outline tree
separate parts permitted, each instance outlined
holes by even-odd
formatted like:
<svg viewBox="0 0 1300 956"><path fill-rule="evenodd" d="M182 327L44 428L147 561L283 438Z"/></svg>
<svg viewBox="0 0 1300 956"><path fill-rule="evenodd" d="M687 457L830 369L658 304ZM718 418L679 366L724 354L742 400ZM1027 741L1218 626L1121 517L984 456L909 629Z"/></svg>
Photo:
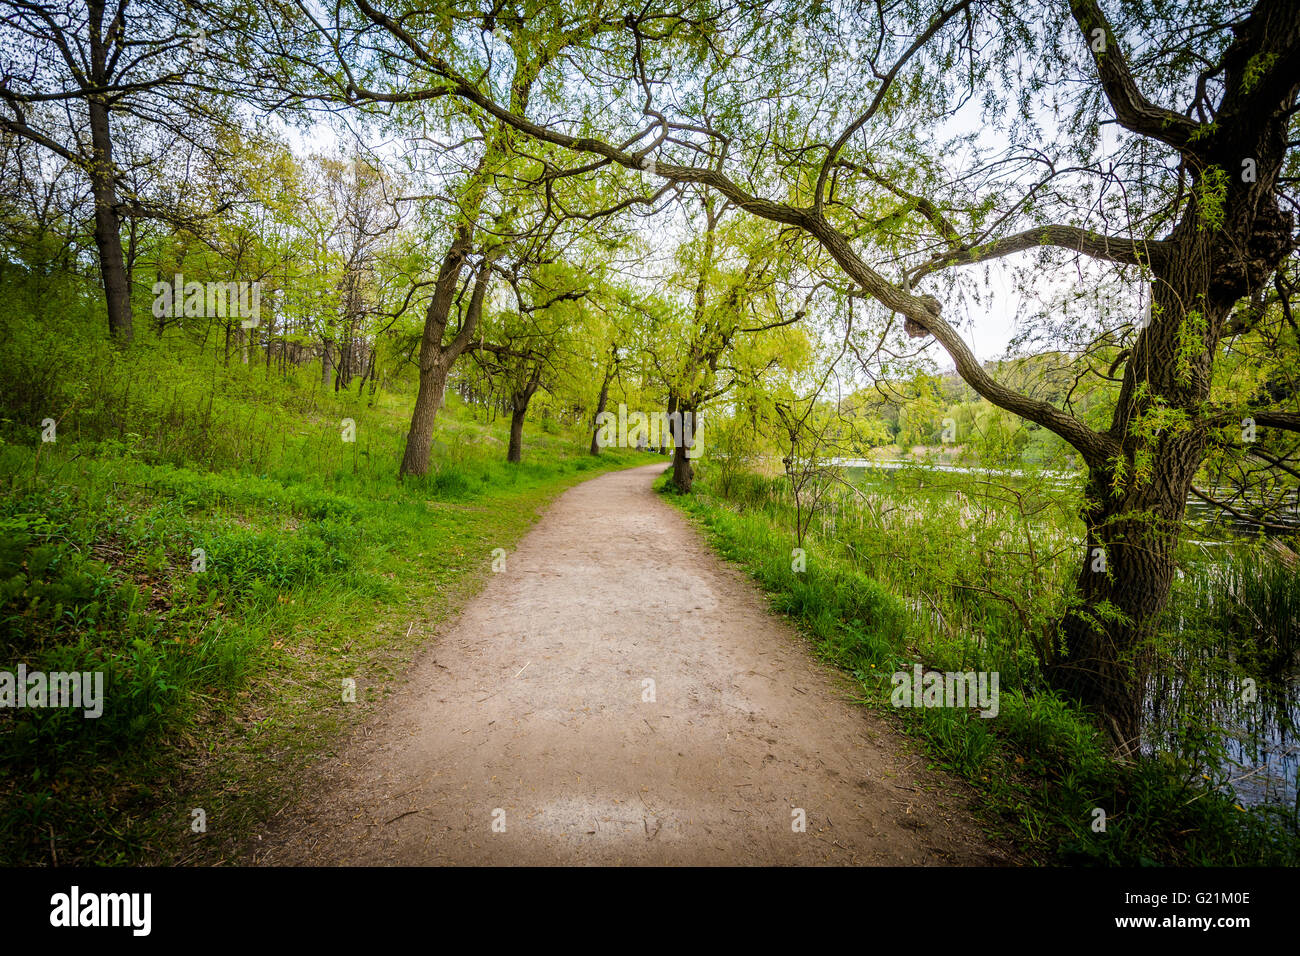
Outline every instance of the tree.
<svg viewBox="0 0 1300 956"><path fill-rule="evenodd" d="M105 296L110 336L119 343L129 343L134 335L128 263L122 244L122 225L131 218L176 217L179 211L133 187L140 167L173 150L214 149L204 130L227 123L217 106L216 87L203 79L206 63L216 58L229 31L212 25L222 20L203 0L193 0L185 12L166 0L85 0L52 4L37 0L3 0L0 6L6 14L0 26L0 128L39 146L81 171L89 183L93 201L94 237ZM230 58L215 72L232 85ZM128 129L127 150L120 149L122 127Z"/></svg>
<svg viewBox="0 0 1300 956"><path fill-rule="evenodd" d="M673 485L684 494L693 486L692 456L701 450L692 446L701 430L700 416L706 408L744 385L753 383L804 351L796 341L779 339L780 333L801 320L804 309L791 314L782 308L788 264L783 247L762 223L741 219L726 220L733 207L708 191L695 191L704 220L698 235L678 248L675 278L682 291L682 308L669 311L674 319L658 328L658 336L672 339L660 345L655 362L667 389L667 415L673 427Z"/></svg>
<svg viewBox="0 0 1300 956"><path fill-rule="evenodd" d="M608 403L610 382L617 376L619 368L619 353L617 343L611 343L607 362L604 367L600 388L595 410L592 417L592 435L589 447L589 453L593 456L598 456L600 452L598 438L600 430L598 424L600 417L606 410Z"/></svg>
<svg viewBox="0 0 1300 956"><path fill-rule="evenodd" d="M572 339L583 337L589 322L589 310L585 301L593 277L547 254L549 243L543 243L515 264L508 277L517 307L513 310L500 310L483 330L483 340L470 346L472 353L501 386L511 415L507 462L521 462L523 428L530 403L541 387L556 380L558 368Z"/></svg>
<svg viewBox="0 0 1300 956"><path fill-rule="evenodd" d="M1295 0L1261 3L1245 14L1207 3L1194 25L1158 6L1127 5L1113 24L1094 0L1044 4L1042 26L1025 30L1003 3L960 0L947 6L906 5L877 20L870 9L837 23L838 10L818 5L772 18L766 8L700 3L664 8L648 3L598 52L613 95L578 90L570 109L538 117L494 97L491 90L359 0L360 29L373 44L395 44L418 69L424 96L458 96L522 134L577 155L572 172L615 165L673 182L699 184L750 214L810 236L860 290L902 321L907 335L937 340L970 386L989 402L1054 432L1080 452L1089 474L1076 602L1060 623L1061 645L1043 662L1054 684L1095 710L1120 747L1133 747L1139 731L1146 644L1168 594L1185 499L1217 428L1246 414L1258 428L1300 429L1293 398L1226 408L1210 400L1211 373L1237 302L1256 299L1294 248L1287 172L1300 76L1300 7ZM920 281L955 268L1048 247L1127 269L1147 285L1151 320L1128 317L1133 331L1110 424L1097 429L1062 407L998 382L978 361L934 295L917 290ZM1095 154L1068 170L1026 147L1012 167L1006 158L951 175L953 202L926 193L942 186L940 153L923 151L927 136L977 92L992 116L1018 111L1028 135L1038 136L1044 118L1034 112L1043 89L1075 98L1074 152ZM866 51L858 69L836 72L846 32ZM1098 130L1113 117L1123 134L1110 156L1096 156ZM667 97L669 72L682 61L692 64L694 81ZM1148 39L1137 74L1123 49L1132 34ZM1070 204L1067 173L1097 205ZM867 259L874 253L900 267L893 281ZM1160 105L1141 89L1138 75L1180 108ZM974 195L975 175L996 179L1000 190ZM1110 191L1118 174L1132 179L1132 190ZM1014 74L1023 55L1037 75ZM1035 162L1047 170L1036 182L1027 177Z"/></svg>
<svg viewBox="0 0 1300 956"><path fill-rule="evenodd" d="M357 154L345 160L317 157L314 164L318 174L315 201L309 214L318 220L341 264L335 285L339 312L322 323L322 376L327 375L331 360L330 345L338 349L333 361L335 391L347 388L356 372L366 373L366 365L356 353L366 349L363 333L367 331L367 319L379 310L375 289L380 258L402 224L402 212L389 177L376 163Z"/></svg>

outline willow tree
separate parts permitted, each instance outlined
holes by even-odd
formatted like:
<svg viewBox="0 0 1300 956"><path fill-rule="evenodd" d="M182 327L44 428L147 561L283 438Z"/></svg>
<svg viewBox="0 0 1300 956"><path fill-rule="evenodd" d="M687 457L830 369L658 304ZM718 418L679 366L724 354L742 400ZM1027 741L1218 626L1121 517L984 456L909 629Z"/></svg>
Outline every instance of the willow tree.
<svg viewBox="0 0 1300 956"><path fill-rule="evenodd" d="M1294 394L1231 408L1211 401L1211 376L1237 304L1257 299L1292 253L1293 122L1300 76L1300 2L1280 0L1249 8L1204 0L1188 10L1138 2L1115 7L1111 21L1096 0L1046 0L1038 4L969 0L938 6L919 0L886 8L872 4L645 4L599 45L547 75L569 98L564 110L551 95L546 111L511 108L483 77L458 70L442 50L399 27L405 14L382 15L358 0L353 28L431 96L456 96L534 141L573 152L572 173L617 165L658 180L701 184L749 214L795 229L817 244L859 291L902 320L908 335L936 340L971 387L991 403L1054 432L1079 451L1088 471L1076 600L1060 622L1061 642L1044 664L1056 685L1095 709L1121 746L1138 736L1147 641L1168 596L1187 494L1215 434L1228 425L1300 430ZM1132 342L1112 371L1119 391L1110 422L1099 425L999 381L978 361L937 294L953 293L940 277L968 265L1046 248L1115 266L1126 280L1145 284L1150 313L1125 318ZM950 136L962 118L997 131ZM502 4L496 16L527 17L529 5ZM982 146L991 135L1010 144L992 158Z"/></svg>
<svg viewBox="0 0 1300 956"><path fill-rule="evenodd" d="M735 215L732 205L710 190L693 188L699 203L683 204L686 212L699 211L692 224L695 234L678 248L673 278L682 293L679 314L659 328L658 368L666 375L668 415L681 431L674 435L672 482L682 494L692 491L694 472L691 457L702 453L705 442L700 417L706 408L781 372L805 357L804 332L790 333L790 327L800 321L805 313L786 304L792 293L788 279L796 258L768 224ZM697 436L701 446L690 449Z"/></svg>
<svg viewBox="0 0 1300 956"><path fill-rule="evenodd" d="M439 237L444 253L432 285L419 352L419 385L399 475L427 474L434 425L453 366L473 342L481 308L462 309L455 323L452 308L459 298L480 302L506 245L520 238L516 218L521 203L532 203L531 197L518 195L519 184L547 173L546 159L515 149L519 133L506 120L477 111L456 109L436 74L426 72L404 52L408 47L449 57L450 70L476 76L489 96L499 98L509 115L527 114L540 77L603 32L620 27L621 19L543 4L529 5L525 12L502 5L485 12L412 5L396 10L363 0L326 9L302 0L265 0L277 11L297 6L306 32L286 33L271 47L283 58L301 60L294 46L332 50L337 61L300 64L304 72L285 96L296 101L328 100L386 115L394 131L420 130L417 144L441 155L464 156L458 167L438 170L435 198L451 210L441 221L447 235ZM373 46L355 28L356 22L376 25L397 47ZM440 115L433 115L440 99L448 108ZM544 197L549 204L556 189L554 182ZM445 141L429 133L434 126Z"/></svg>
<svg viewBox="0 0 1300 956"><path fill-rule="evenodd" d="M475 359L500 391L511 416L507 457L509 463L522 462L523 430L530 404L540 390L552 391L563 376L563 368L576 352L571 340L588 337L592 316L587 298L595 276L552 253L550 242L542 242L512 264L510 270L502 270L513 294L514 308L499 308L483 325L480 341L469 346Z"/></svg>

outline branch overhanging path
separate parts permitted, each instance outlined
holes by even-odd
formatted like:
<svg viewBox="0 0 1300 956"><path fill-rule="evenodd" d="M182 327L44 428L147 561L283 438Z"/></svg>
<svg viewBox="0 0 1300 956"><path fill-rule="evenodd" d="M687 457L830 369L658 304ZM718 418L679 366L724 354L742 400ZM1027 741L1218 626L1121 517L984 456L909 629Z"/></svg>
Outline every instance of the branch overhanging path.
<svg viewBox="0 0 1300 956"><path fill-rule="evenodd" d="M365 0L355 0L357 8L368 21L394 38L402 51L438 80L426 89L389 92L360 86L346 58L340 57L342 98L348 103L409 104L453 95L467 101L495 119L532 139L596 158L584 171L612 164L635 170L649 169L668 183L695 183L715 191L751 215L778 224L797 227L816 240L863 292L902 316L917 334L933 336L948 354L962 378L991 403L1046 428L1072 445L1090 466L1098 467L1121 451L1111 435L1097 431L1068 412L1003 385L987 372L954 326L943 317L943 304L935 297L889 281L860 255L849 239L825 217L822 194L828 172L847 138L878 111L880 100L902 66L945 24L968 6L964 0L939 13L884 79L873 104L847 127L822 168L812 206L801 207L753 195L718 168L671 164L651 159L676 127L646 101L647 125L618 145L588 135L577 136L540 123L495 101L398 22ZM1160 253L1159 244L1103 235L1058 224L976 247L960 246L922 267L922 274L953 265L1000 257L1040 243L1059 245L1099 259L1133 264ZM1091 23L1092 0L1079 0L1081 23ZM1122 64L1112 63L1107 71L1122 69ZM649 204L647 196L634 201Z"/></svg>

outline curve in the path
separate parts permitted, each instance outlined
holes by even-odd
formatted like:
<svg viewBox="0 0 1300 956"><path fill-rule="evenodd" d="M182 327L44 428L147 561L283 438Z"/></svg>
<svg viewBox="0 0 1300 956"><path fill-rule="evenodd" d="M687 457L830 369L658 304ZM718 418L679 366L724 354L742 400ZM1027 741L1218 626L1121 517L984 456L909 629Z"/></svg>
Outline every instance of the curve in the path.
<svg viewBox="0 0 1300 956"><path fill-rule="evenodd" d="M451 627L417 661L404 688L319 776L291 825L265 836L253 860L260 863L357 864L988 864L1008 859L981 835L968 810L970 793L954 780L925 770L913 747L872 714L849 701L849 681L812 659L805 641L766 609L762 595L739 571L718 561L684 517L650 490L659 464L600 476L563 493Z"/></svg>

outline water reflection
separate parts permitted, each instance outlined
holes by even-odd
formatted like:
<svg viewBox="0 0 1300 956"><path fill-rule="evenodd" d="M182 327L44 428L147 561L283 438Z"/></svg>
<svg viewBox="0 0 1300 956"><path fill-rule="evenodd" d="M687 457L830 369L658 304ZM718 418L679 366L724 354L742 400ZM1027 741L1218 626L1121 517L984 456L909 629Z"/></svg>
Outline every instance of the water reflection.
<svg viewBox="0 0 1300 956"><path fill-rule="evenodd" d="M1242 806L1272 804L1293 807L1300 803L1300 669L1297 652L1300 635L1277 632L1290 626L1277 618L1261 620L1271 612L1242 591L1242 574L1257 571L1254 560L1236 553L1245 540L1280 537L1198 498L1190 497L1187 503L1188 534L1183 543L1195 550L1176 584L1164 625L1163 653L1147 685L1144 703L1145 722L1143 750L1148 754L1171 753L1196 762L1211 780L1229 787ZM977 468L905 459L886 460L844 459L836 462L863 478L872 473L913 471L1027 477L1021 470ZM1034 477L1061 486L1080 478L1065 472L1035 473ZM1269 519L1300 531L1300 514ZM959 492L927 483L930 494ZM917 600L914 609L920 617L932 612ZM1282 617L1294 621L1294 609Z"/></svg>
<svg viewBox="0 0 1300 956"><path fill-rule="evenodd" d="M1258 680L1252 689L1238 678L1227 677L1200 685L1198 692L1188 692L1186 681L1180 680L1173 668L1163 668L1148 683L1143 751L1149 755L1159 752L1175 752L1197 761L1211 778L1231 788L1241 806L1272 804L1290 807L1296 805L1300 773L1300 738L1296 735L1300 721L1300 682L1294 674L1279 680Z"/></svg>

